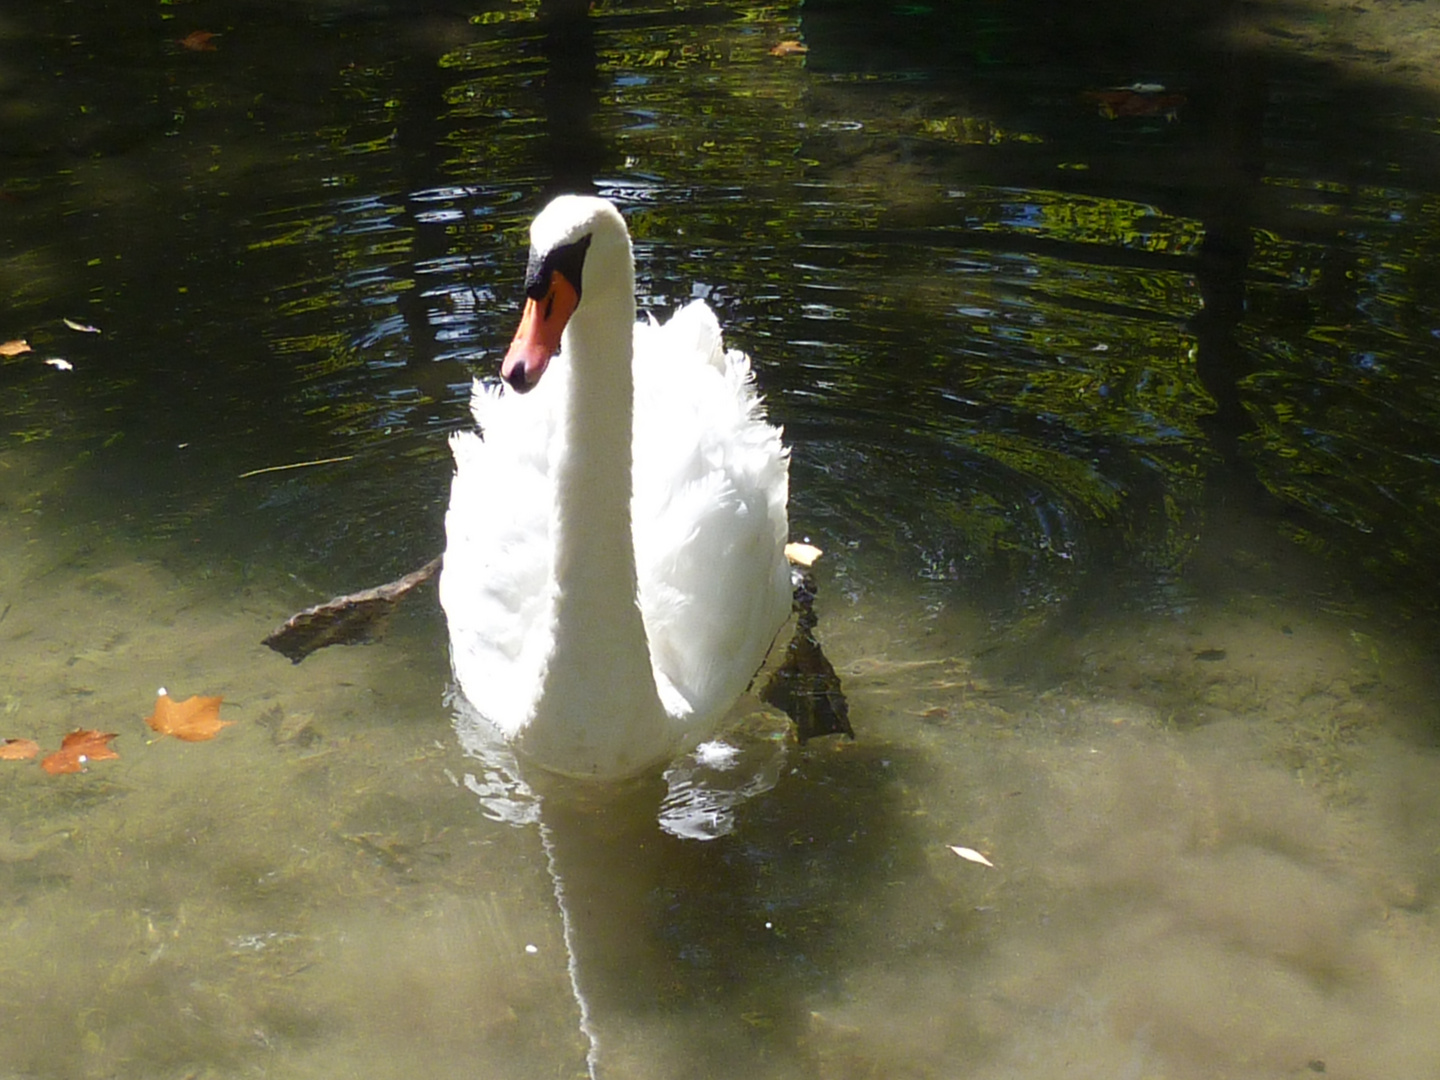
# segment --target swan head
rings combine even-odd
[[[633,298],[633,272],[629,236],[623,219],[611,202],[595,197],[563,195],[552,200],[532,223],[530,252],[525,281],[526,300],[520,323],[501,368],[502,379],[516,392],[525,393],[538,383],[551,359],[560,348],[562,335],[587,294],[614,289],[617,285],[627,285]],[[626,275],[617,274],[617,260],[629,271]]]

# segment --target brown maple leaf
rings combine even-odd
[[[770,49],[770,55],[780,57],[808,53],[808,46],[797,40],[786,40],[780,42]]]
[[[223,697],[194,696],[177,703],[163,690],[159,693],[153,714],[145,719],[147,724],[157,732],[174,736],[186,741],[202,741],[214,738],[223,727],[233,722],[221,720],[218,713]]]
[[[218,35],[213,32],[202,30],[195,30],[176,42],[182,47],[191,51],[216,51],[216,46],[210,42]]]
[[[119,755],[108,745],[110,740],[117,738],[117,733],[107,733],[91,730],[77,730],[63,737],[61,749],[42,759],[41,765],[50,774],[79,773],[87,762],[109,759],[118,759]]]
[[[1165,93],[1147,88],[1141,89],[1120,87],[1104,90],[1085,92],[1082,97],[1097,104],[1099,113],[1104,119],[1163,117],[1172,121],[1178,119],[1178,111],[1187,101],[1186,96],[1178,93]]]
[[[0,760],[30,760],[38,754],[40,748],[38,743],[31,739],[19,738],[6,738],[0,744]]]
[[[31,347],[24,339],[14,339],[0,343],[0,357],[12,357],[33,351]]]

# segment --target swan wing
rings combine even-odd
[[[463,692],[478,712],[510,738],[525,727],[533,716],[552,639],[554,603],[551,536],[552,466],[557,450],[556,386],[542,386],[522,397],[476,380],[472,392],[472,410],[480,430],[454,433],[450,441],[456,468],[446,520],[447,547],[438,590],[450,630],[453,669]]]
[[[767,423],[745,354],[725,349],[716,316],[703,301],[694,301],[663,325],[639,323],[635,335],[635,399],[633,520],[640,603],[661,698],[672,718],[700,725],[719,716],[745,689],[791,611],[790,579],[783,551],[787,536],[788,458],[779,429]]]

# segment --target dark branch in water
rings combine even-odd
[[[796,567],[794,606],[798,615],[796,629],[779,667],[774,670],[760,694],[762,700],[786,713],[796,725],[799,742],[832,733],[854,737],[839,676],[823,652],[813,630],[819,620],[813,610],[816,588],[813,575]],[[419,569],[385,585],[344,595],[295,614],[262,642],[297,664],[318,649],[331,645],[373,642],[382,637],[395,606],[417,587],[433,578],[442,566],[443,557],[436,557]]]
[[[328,645],[372,642],[383,636],[389,618],[396,604],[418,586],[432,579],[441,567],[443,557],[437,556],[419,569],[387,584],[339,597],[297,613],[263,640],[264,644],[297,663],[313,652]]]
[[[838,674],[825,656],[813,631],[819,619],[813,611],[816,588],[813,575],[795,569],[794,607],[798,614],[796,630],[780,665],[773,673],[760,693],[762,700],[786,713],[796,725],[798,739],[802,744],[813,737],[840,733],[855,739],[848,717],[848,707]]]

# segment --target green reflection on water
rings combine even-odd
[[[1434,432],[1440,419],[1440,389],[1431,373],[1440,353],[1440,306],[1434,299],[1435,261],[1440,249],[1440,205],[1426,193],[1285,178],[1278,185],[1329,194],[1340,232],[1332,243],[1292,241],[1262,233],[1257,249],[1254,313],[1243,329],[1256,366],[1241,384],[1257,428],[1249,443],[1261,480],[1277,497],[1365,535],[1386,538],[1361,554],[1360,560],[1385,577],[1410,575],[1440,530],[1440,483],[1435,470]],[[1307,543],[1334,550],[1346,542],[1334,535]]]

